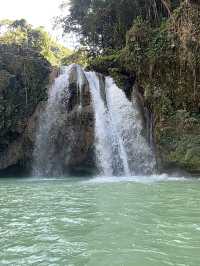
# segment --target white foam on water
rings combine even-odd
[[[89,180],[83,181],[83,182],[91,184],[95,184],[102,183],[102,184],[107,183],[112,183],[129,182],[142,183],[149,184],[157,182],[179,181],[184,181],[188,180],[184,177],[176,177],[170,176],[166,174],[162,174],[163,175],[140,176],[113,176],[109,177],[105,176],[101,176],[95,177]]]

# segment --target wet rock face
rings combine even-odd
[[[55,142],[56,149],[57,151],[56,155],[62,163],[62,171],[67,172],[71,171],[76,173],[80,169],[84,170],[84,171],[90,173],[94,165],[93,147],[94,139],[94,118],[92,106],[88,105],[81,110],[77,106],[63,119],[61,127],[57,135]]]
[[[70,95],[67,101],[63,98],[64,109],[62,105],[61,107],[63,109],[59,119],[59,131],[57,127],[53,126],[52,130],[54,131],[53,136],[56,132],[55,142],[54,144],[56,148],[55,153],[56,157],[58,157],[60,162],[62,162],[62,169],[65,172],[73,171],[71,172],[78,172],[80,168],[83,171],[90,173],[94,166],[94,147],[93,149],[94,141],[94,114],[92,105],[89,85],[84,73],[80,67],[75,64],[72,68],[69,79],[69,89]],[[81,82],[77,82],[79,78],[81,78]]]
[[[79,107],[83,108],[91,104],[91,97],[89,85],[84,73],[81,68],[77,65],[74,65],[71,70],[71,71],[69,79],[69,85],[70,97],[68,103],[68,107],[66,106],[67,107],[69,112],[73,110],[75,106],[79,106]],[[81,81],[79,82],[79,79],[81,79]],[[79,83],[80,83],[82,84],[80,85]]]
[[[71,169],[74,171],[79,168],[87,170],[86,168],[92,168],[94,164],[93,161],[94,126],[94,116],[89,85],[84,73],[80,67],[76,65],[74,65],[71,71],[71,75],[69,79],[69,86],[70,96],[68,104],[68,114],[65,120],[65,124],[61,133],[61,138],[68,148],[63,151],[64,164],[64,168],[67,170]],[[79,78],[81,81],[77,82]]]

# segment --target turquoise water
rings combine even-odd
[[[49,265],[78,266],[168,266],[200,266],[200,184],[198,180],[169,180],[164,177],[129,178],[95,179],[40,179],[0,179],[0,265],[12,265],[16,266],[29,265],[38,265],[45,266]]]

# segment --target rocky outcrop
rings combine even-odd
[[[40,102],[47,98],[47,89],[49,81],[49,73],[51,72],[51,68],[48,62],[37,53],[29,49],[25,49],[12,45],[1,45],[0,48],[0,170],[8,168],[14,165],[20,165],[24,166],[28,161],[26,157],[30,157],[31,151],[33,144],[33,132],[29,132],[35,127],[34,120],[38,113],[38,106]]]
[[[65,143],[66,147],[68,146],[70,148],[70,152],[64,151],[64,167],[67,171],[71,170],[75,172],[81,170],[87,172],[91,172],[94,168],[95,163],[94,162],[94,112],[92,104],[91,94],[88,81],[85,76],[84,72],[78,65],[74,65],[71,71],[71,74],[69,80],[69,85],[70,97],[68,107],[68,112],[63,129],[61,132],[60,144]],[[81,82],[77,81],[81,78]]]
[[[75,106],[68,114],[69,115],[62,117],[61,115],[60,119],[62,119],[62,124],[60,128],[57,132],[54,145],[55,145],[56,149],[54,150],[54,154],[59,160],[62,164],[62,172],[66,173],[70,172],[78,174],[81,171],[87,173],[91,173],[94,169],[94,155],[93,151],[94,139],[94,122],[93,109],[90,103],[88,106],[84,106],[80,112],[79,106]],[[52,133],[55,132],[55,127]]]

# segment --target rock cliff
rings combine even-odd
[[[5,169],[17,165],[21,167],[28,163],[33,145],[34,138],[33,134],[37,117],[40,109],[40,102],[47,98],[47,89],[49,82],[49,75],[51,71],[51,67],[49,63],[37,53],[29,49],[25,49],[12,45],[1,45],[0,48],[0,170]]]

